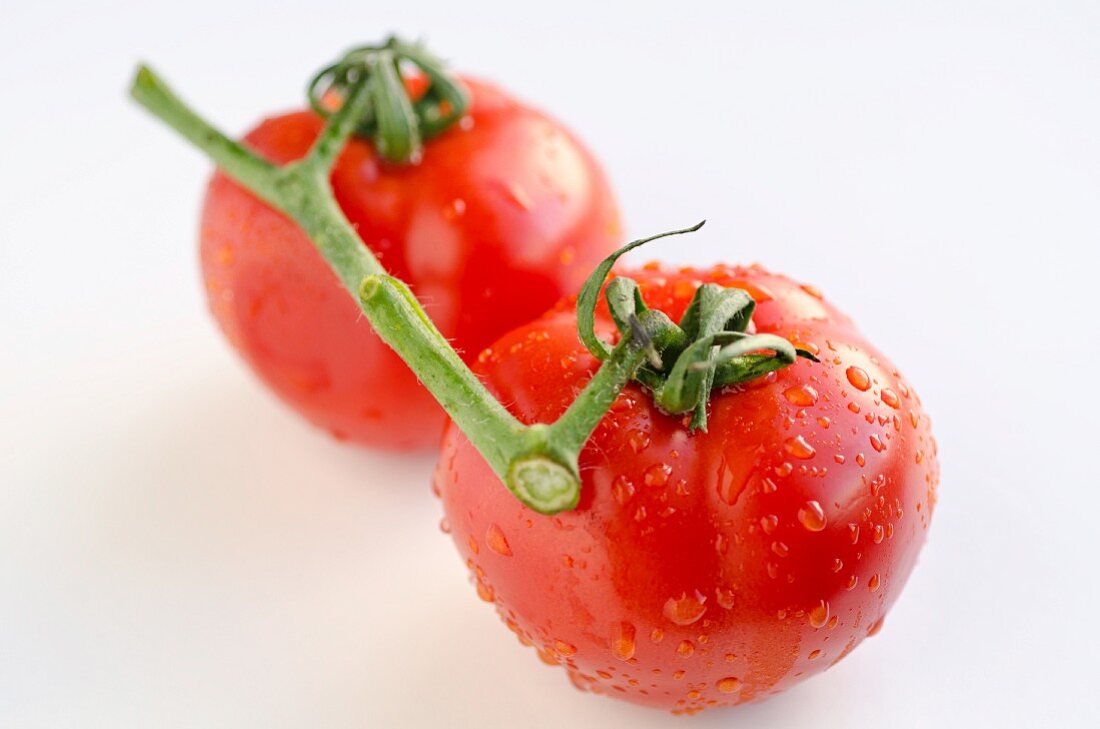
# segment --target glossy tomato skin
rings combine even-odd
[[[684,419],[659,413],[643,390],[632,385],[620,397],[581,454],[582,492],[578,509],[548,518],[524,508],[499,482],[459,430],[452,425],[446,431],[434,486],[442,498],[447,524],[483,598],[493,602],[507,625],[549,662],[563,664],[578,687],[681,713],[762,699],[834,664],[879,627],[910,573],[929,524],[939,475],[935,442],[917,396],[892,365],[857,332],[850,320],[821,298],[817,291],[755,267],[668,271],[651,267],[635,273],[649,305],[678,318],[701,280],[747,288],[758,301],[755,329],[782,335],[819,354],[821,364],[803,361],[748,385],[721,392],[712,399],[708,433],[688,433]],[[508,334],[479,358],[482,375],[495,394],[526,422],[551,421],[562,412],[597,365],[576,339],[574,313],[566,306]]]
[[[595,264],[620,244],[619,217],[608,182],[593,157],[559,124],[486,83],[465,81],[472,94],[472,108],[463,123],[428,143],[420,163],[403,167],[384,164],[365,140],[352,139],[333,170],[332,183],[339,204],[388,272],[408,282],[439,328],[463,355],[474,355],[507,330],[540,315],[562,296],[574,292]],[[210,181],[202,214],[201,260],[209,306],[228,339],[267,384],[308,419],[343,439],[391,449],[421,448],[437,443],[443,423],[442,411],[393,352],[373,332],[356,305],[297,226],[220,173]],[[303,157],[323,124],[311,111],[268,118],[244,139],[270,161],[284,163]]]

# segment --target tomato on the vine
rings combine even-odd
[[[879,628],[914,566],[934,508],[939,472],[936,444],[918,398],[896,369],[815,289],[756,267],[665,270],[656,265],[606,283],[604,306],[597,304],[603,281],[621,254],[661,237],[696,232],[702,224],[637,240],[605,257],[595,251],[615,237],[614,207],[594,163],[554,124],[476,83],[471,125],[436,138],[418,167],[387,168],[364,141],[344,145],[353,130],[373,139],[388,160],[416,160],[422,141],[460,118],[468,100],[421,48],[394,39],[355,50],[314,78],[309,97],[319,114],[325,89],[341,90],[343,102],[324,127],[311,113],[267,121],[248,138],[256,150],[287,167],[272,166],[192,112],[149,67],[139,66],[130,94],[273,207],[267,207],[220,176],[212,183],[204,227],[204,268],[215,312],[229,336],[278,391],[316,420],[357,440],[401,446],[425,442],[434,410],[384,342],[401,354],[455,421],[444,434],[435,482],[449,526],[484,600],[494,603],[507,625],[549,663],[563,664],[578,687],[684,713],[763,699],[837,662]],[[566,303],[504,335],[476,357],[481,379],[449,348],[445,333],[467,351],[490,340],[493,325],[534,315],[533,297],[574,284],[591,268],[574,307]],[[433,84],[415,103],[399,75],[402,60],[420,67]],[[411,282],[443,333],[410,290],[361,247],[369,240],[390,271]],[[353,300],[378,333],[354,328]]]
[[[463,356],[472,357],[504,332],[541,314],[562,296],[575,292],[593,265],[621,244],[619,218],[609,183],[592,155],[560,124],[487,83],[465,80],[473,101],[463,121],[426,144],[419,162],[399,166],[383,161],[367,140],[351,138],[330,177],[340,207],[388,272],[408,283],[437,326]],[[224,333],[250,366],[277,394],[307,418],[342,439],[393,449],[421,448],[437,443],[444,419],[442,410],[397,356],[374,332],[304,232],[293,222],[218,171],[209,184],[201,224],[201,260],[209,304]],[[280,164],[303,158],[322,127],[323,119],[309,110],[268,118],[244,138],[263,157]]]
[[[450,530],[483,599],[494,603],[505,623],[547,662],[565,666],[577,687],[683,713],[763,699],[833,665],[878,628],[912,570],[931,518],[939,476],[936,445],[916,394],[894,367],[815,289],[754,267],[667,270],[650,266],[627,275],[637,280],[647,305],[678,319],[702,281],[746,289],[756,301],[755,331],[776,334],[821,358],[819,363],[803,361],[753,381],[714,392],[706,431],[689,432],[690,416],[670,416],[658,410],[643,387],[632,383],[620,395],[581,453],[582,488],[578,508],[549,517],[530,511],[507,490],[458,428],[447,428],[435,482]],[[599,364],[578,340],[576,313],[564,304],[542,318],[510,332],[479,357],[477,368],[492,392],[524,423],[550,422],[560,416]],[[605,309],[597,322],[604,337],[614,332]]]

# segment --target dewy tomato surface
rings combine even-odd
[[[561,125],[484,82],[466,81],[473,104],[460,124],[427,143],[419,163],[401,166],[384,163],[366,141],[353,137],[341,155],[330,179],[339,205],[387,271],[408,283],[440,330],[464,356],[472,356],[508,330],[541,314],[563,295],[574,293],[593,266],[621,243],[619,217],[608,182],[595,160]],[[343,439],[386,448],[422,448],[438,442],[444,413],[395,354],[377,337],[300,227],[218,172],[209,185],[202,217],[200,258],[210,307],[229,340],[264,382],[305,417]],[[321,128],[322,119],[310,111],[271,117],[246,136],[246,143],[269,160],[284,164],[304,156]]]
[[[648,304],[677,320],[701,281],[747,289],[759,304],[753,319],[757,331],[777,334],[818,355],[820,364],[805,360],[753,382],[713,394],[708,432],[688,433],[687,419],[660,413],[640,386],[628,385],[583,450],[580,463],[583,482],[579,508],[553,516],[534,514],[506,490],[457,427],[448,427],[435,480],[449,528],[482,598],[494,604],[507,625],[548,662],[564,665],[577,686],[643,704],[684,712],[763,699],[831,666],[878,629],[913,568],[929,524],[939,475],[936,447],[917,395],[898,371],[815,289],[754,267],[671,271],[652,266],[634,273]],[[599,364],[577,340],[575,313],[565,304],[547,316],[510,332],[480,356],[478,367],[490,390],[524,422],[550,422],[562,413]],[[605,318],[604,336],[614,331]]]

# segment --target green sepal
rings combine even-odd
[[[417,67],[428,79],[430,83],[423,96],[413,104],[420,122],[420,132],[423,139],[428,140],[443,132],[465,114],[470,104],[470,96],[460,83],[446,71],[444,62],[418,43],[409,44],[394,38],[389,41],[401,59],[408,61]],[[442,110],[444,103],[449,109],[445,114]]]
[[[585,281],[578,295],[576,307],[577,315],[578,336],[590,352],[601,361],[605,359],[611,354],[611,347],[595,334],[595,312],[601,288],[612,268],[622,255],[642,245],[664,237],[697,231],[705,224],[705,220],[687,228],[670,231],[630,242],[607,257],[595,268]]]
[[[376,150],[386,160],[395,162],[414,161],[419,159],[422,147],[416,115],[397,68],[397,63],[391,51],[382,50],[368,60],[370,75],[369,81],[373,113],[377,124],[373,137]]]
[[[714,387],[722,387],[750,380],[794,363],[802,350],[798,350],[785,338],[771,334],[742,335],[735,341],[722,347],[719,353],[714,376]],[[771,355],[759,354],[759,350],[770,350],[775,353]]]
[[[755,302],[746,291],[736,288],[729,288],[710,283],[704,283],[696,291],[680,322],[680,327],[688,338],[693,340],[723,331],[745,332],[755,308]]]

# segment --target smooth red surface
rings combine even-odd
[[[762,699],[834,664],[879,627],[914,566],[931,517],[938,477],[937,449],[918,398],[890,362],[857,332],[850,320],[809,288],[755,267],[672,272],[651,267],[636,273],[648,304],[678,318],[701,280],[747,288],[760,303],[753,320],[758,331],[777,333],[820,355],[821,364],[805,361],[712,398],[708,433],[688,434],[684,419],[661,414],[642,390],[632,385],[619,398],[581,454],[582,494],[578,509],[547,518],[524,508],[502,485],[457,428],[448,425],[435,482],[451,533],[483,599],[493,602],[508,626],[548,662],[564,664],[577,686],[631,701],[683,712]],[[508,334],[480,358],[480,370],[494,393],[524,422],[551,421],[562,412],[597,366],[577,339],[573,309],[565,307]]]
[[[543,313],[559,298],[576,290],[590,270],[622,241],[618,214],[607,180],[591,155],[561,125],[487,84],[467,80],[474,102],[464,123],[427,144],[421,163],[400,168],[381,162],[365,140],[352,139],[335,168],[331,182],[342,209],[390,273],[408,282],[433,320],[464,356],[474,354],[506,331]],[[377,338],[353,301],[297,226],[221,174],[213,175],[202,214],[201,259],[210,308],[229,340],[257,374],[281,397],[311,421],[343,439],[391,449],[421,448],[438,443],[444,414],[403,363]],[[308,111],[266,119],[244,139],[273,162],[285,163],[303,156],[321,127],[321,119]]]

